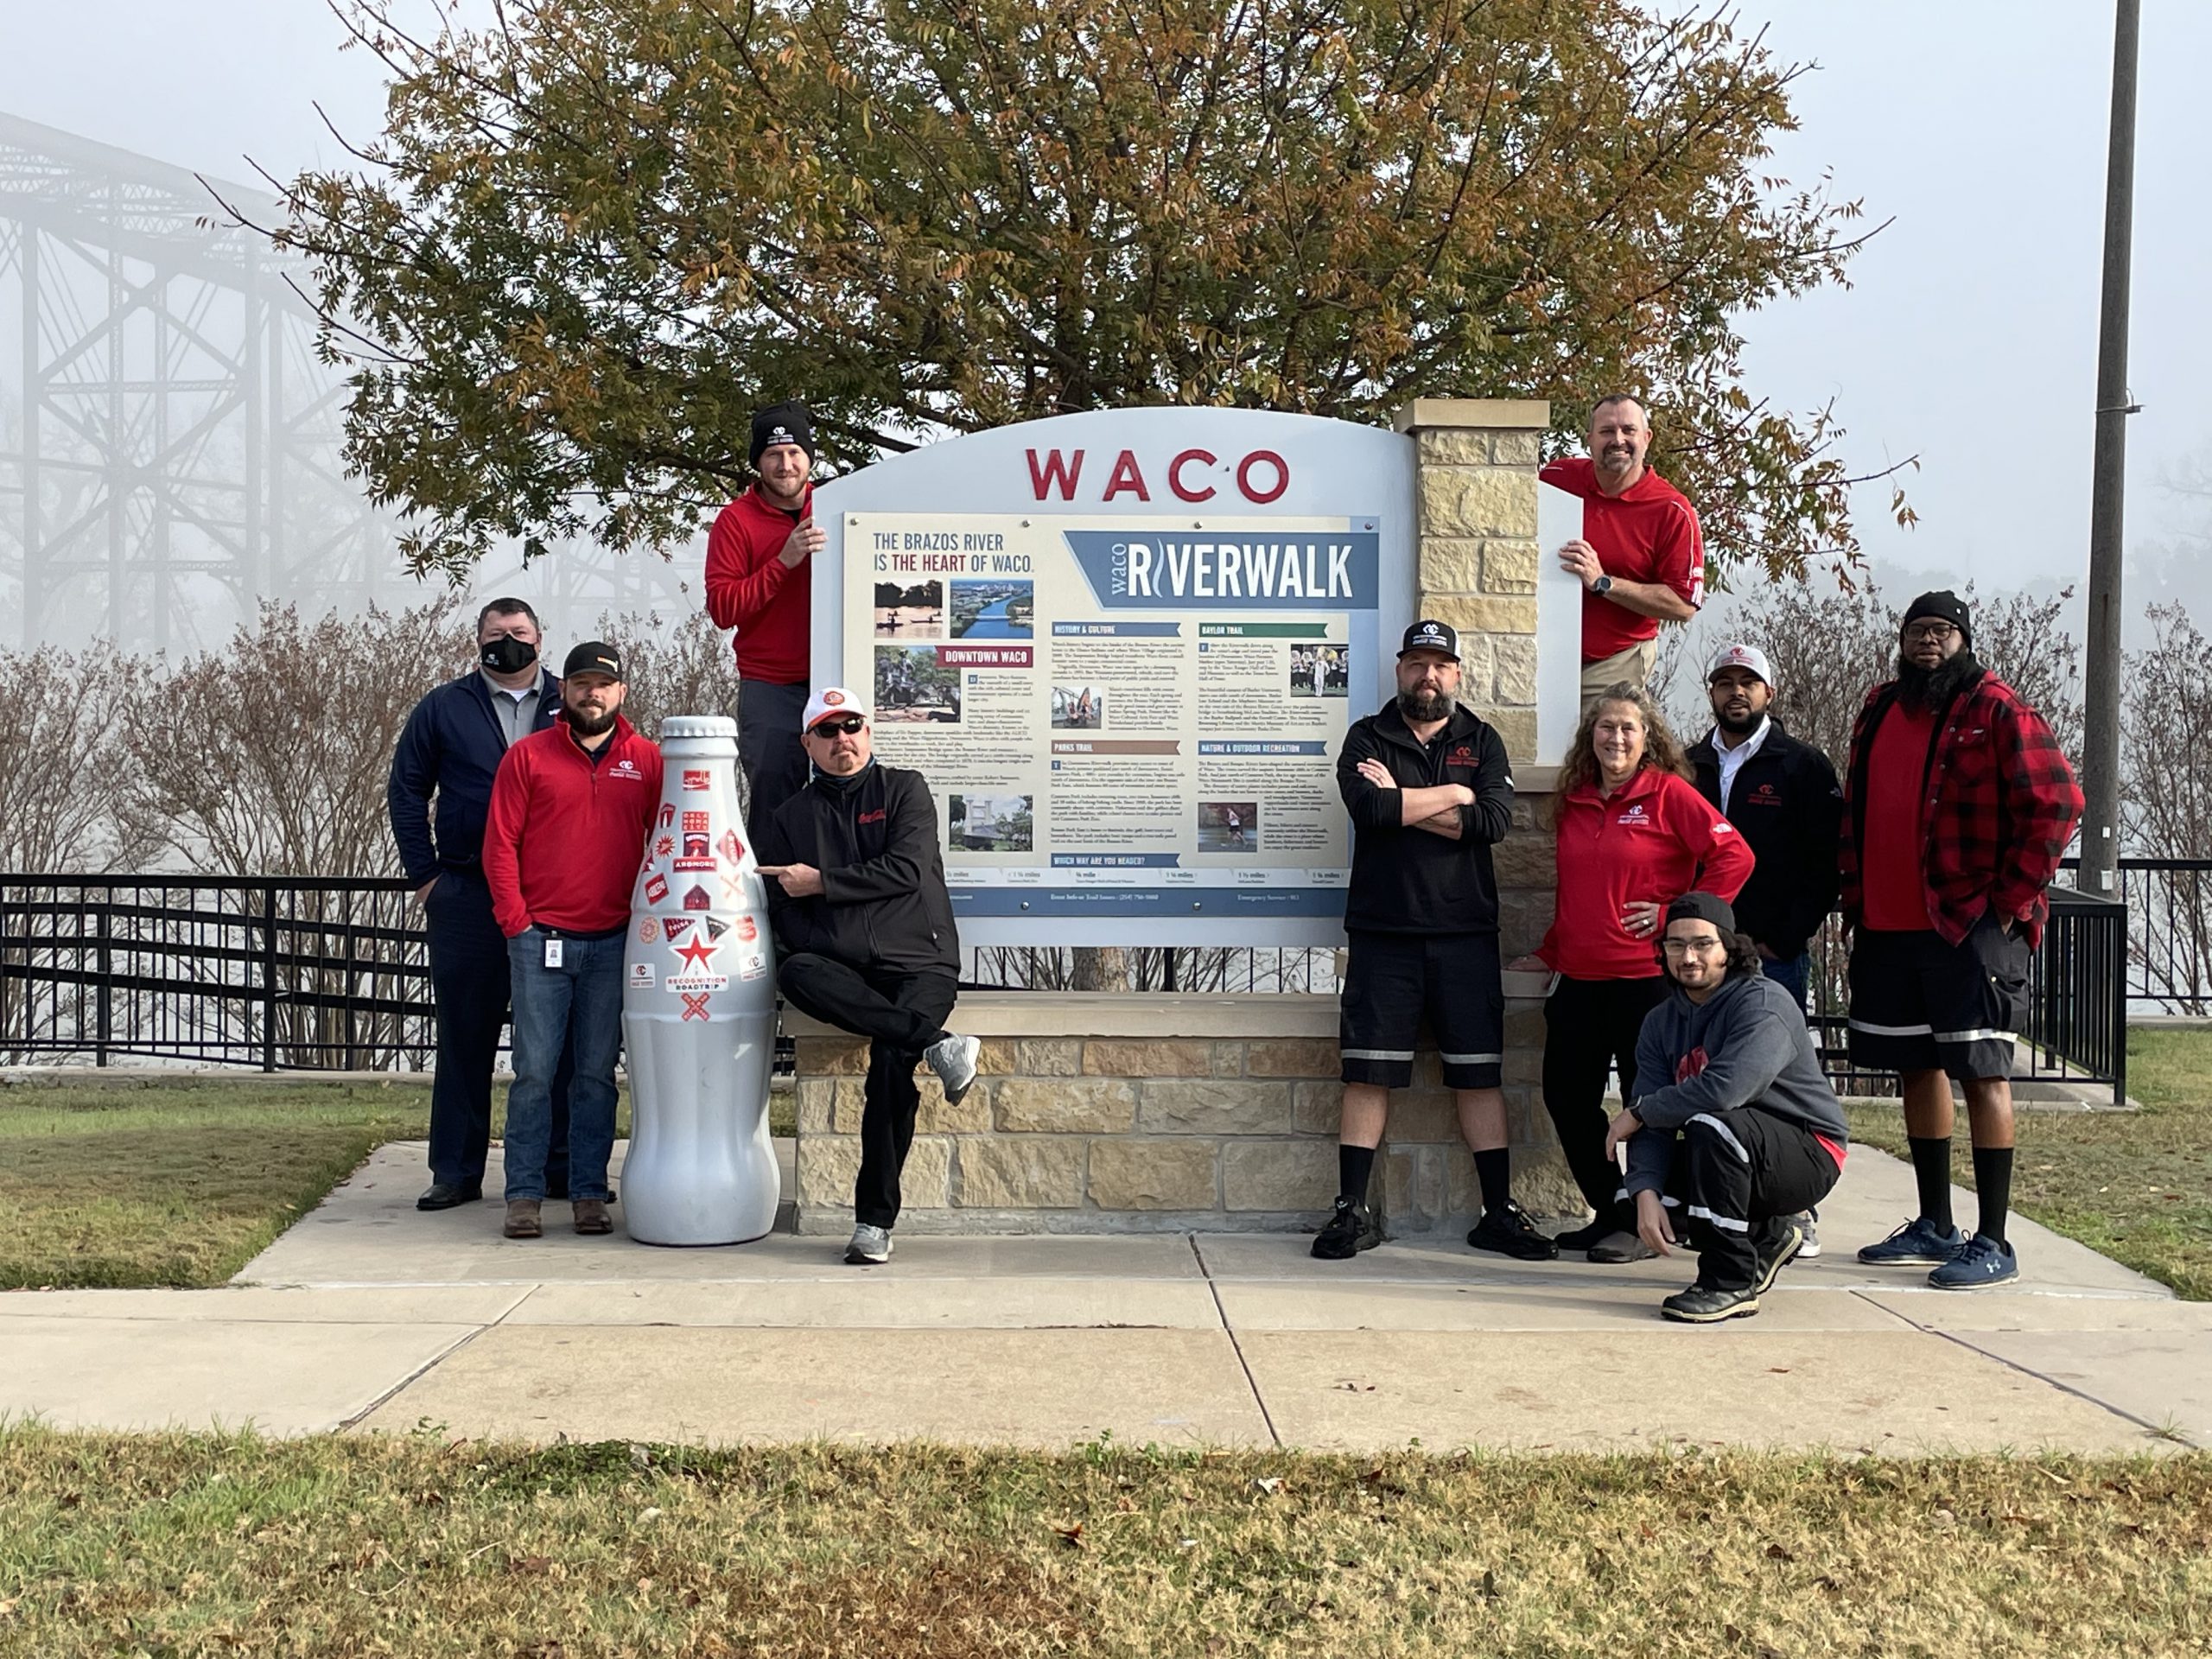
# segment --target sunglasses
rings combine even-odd
[[[857,715],[847,715],[842,717],[821,721],[810,728],[812,735],[826,737],[832,734],[854,734],[862,730],[866,724],[865,719]]]

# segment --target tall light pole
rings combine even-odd
[[[2126,417],[2136,410],[2126,391],[2139,0],[2117,0],[2096,394],[2088,598],[2087,670],[2082,780],[2086,804],[2082,827],[2081,888],[2106,895],[2114,892],[2120,846],[2119,801],[2120,689],[2122,653],[2122,576]]]

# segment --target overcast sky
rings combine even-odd
[[[1917,454],[1922,467],[1906,483],[1921,522],[1910,534],[1886,524],[1886,488],[1862,493],[1859,519],[1868,553],[1885,563],[1977,575],[1985,586],[2077,575],[2085,568],[2098,286],[2111,61],[2111,6],[2103,0],[1747,0],[1745,21],[1770,20],[1769,41],[1782,56],[1818,63],[1795,92],[1802,130],[1782,138],[1775,170],[1799,182],[1831,173],[1838,193],[1864,198],[1869,223],[1896,219],[1853,264],[1854,285],[1758,315],[1747,321],[1752,389],[1801,410],[1834,397],[1853,463],[1868,470]],[[311,106],[319,100],[343,130],[372,131],[381,113],[377,63],[362,51],[340,52],[343,32],[318,0],[0,0],[0,109],[204,171],[245,179],[249,156],[279,175],[345,159]],[[2212,220],[2192,197],[2202,149],[2188,125],[2212,51],[2212,7],[2196,0],[2145,0],[2135,235],[2132,385],[2145,410],[2131,425],[2130,546],[2168,535],[2189,511],[2156,486],[2159,474],[2190,454],[2212,452],[2212,406],[2189,391],[2212,379],[2212,334],[2204,322]]]

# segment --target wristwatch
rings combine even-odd
[[[1632,1103],[1625,1108],[1626,1114],[1633,1119],[1641,1127],[1647,1127],[1640,1111],[1640,1103]]]
[[[1613,585],[1613,578],[1608,574],[1601,574],[1591,586],[1590,590],[1592,594],[1602,595],[1608,594]]]

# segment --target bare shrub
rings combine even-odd
[[[2212,645],[2178,604],[2147,607],[2153,642],[2145,651],[2127,652],[2122,710],[2121,804],[2123,850],[2132,855],[2160,860],[2201,861],[2212,856],[2212,752],[2204,747],[2203,734],[2212,729]],[[2183,1013],[2202,1015],[2212,1005],[2212,872],[2177,870],[2129,883],[2132,944],[2146,989]]]
[[[1838,575],[1777,582],[1751,595],[1731,634],[1764,651],[1776,673],[1777,697],[1775,711],[1792,734],[1825,752],[1840,776],[1846,769],[1852,726],[1869,688],[1896,672],[1898,617],[1868,581]]]
[[[10,689],[14,729],[0,756],[0,868],[27,873],[101,873],[140,863],[151,852],[143,837],[124,834],[120,808],[129,785],[132,760],[122,739],[125,723],[117,717],[142,666],[94,649],[75,654],[48,645],[27,653],[0,652],[0,675]]]
[[[626,658],[624,715],[640,732],[657,739],[662,721],[672,715],[728,714],[734,707],[737,690],[735,671],[726,634],[702,611],[692,611],[671,628],[658,613],[602,613],[598,622],[601,638],[618,645]]]
[[[416,607],[302,621],[296,607],[265,603],[254,627],[239,626],[223,653],[206,652],[187,660],[165,679],[142,682],[124,709],[124,743],[133,764],[121,815],[125,836],[166,848],[188,868],[213,873],[363,876],[398,873],[385,807],[385,787],[395,739],[416,702],[472,655],[459,595],[448,594]]]

